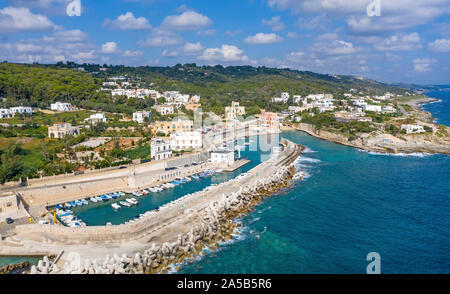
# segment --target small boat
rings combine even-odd
[[[116,203],[114,203],[111,205],[115,210],[116,208],[116,210],[121,208],[121,206]]]
[[[149,191],[154,193],[159,191],[156,189],[157,188],[152,187],[148,189],[151,190]]]
[[[190,177],[197,180],[198,179],[199,179],[201,178],[197,175],[193,175]]]
[[[137,197],[141,197],[144,195],[141,193],[137,192],[133,192],[132,194]]]
[[[76,202],[72,201],[68,203],[71,205],[69,206],[76,206]]]
[[[88,205],[89,204],[87,200],[86,199],[82,199],[81,202],[83,205]]]
[[[120,205],[127,207],[131,207],[131,204],[126,201],[120,201],[120,203],[119,201]]]
[[[91,197],[90,200],[92,202],[97,203],[98,201],[96,197]]]
[[[101,199],[104,201],[108,201],[109,199],[106,195],[102,195],[104,196],[101,196]]]
[[[184,177],[183,180],[187,182],[191,182],[193,180],[189,177]]]
[[[127,202],[133,205],[137,205],[138,203],[138,201],[136,199],[132,198],[128,199],[126,199]]]

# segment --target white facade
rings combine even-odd
[[[152,160],[162,160],[170,158],[172,154],[171,144],[161,139],[153,139],[151,143],[151,156]]]
[[[0,118],[12,118],[14,117],[14,113],[9,109],[0,109]]]
[[[172,150],[177,151],[192,149],[201,149],[202,147],[202,136],[200,132],[194,131],[192,132],[180,132],[172,133],[170,137]]]
[[[174,114],[174,106],[172,105],[157,105],[154,107],[156,110],[156,111],[163,115],[169,115]]]
[[[104,113],[97,113],[92,115],[84,121],[88,121],[92,123],[102,122],[106,122],[107,120],[107,119]]]
[[[294,103],[296,103],[303,102],[302,97],[301,95],[294,95],[293,97]]]
[[[141,111],[133,113],[133,120],[134,122],[143,123],[146,121],[148,122],[149,116],[149,112],[147,111]]]
[[[382,107],[383,112],[391,113],[396,111],[394,107],[391,105],[386,105]]]
[[[354,105],[362,107],[364,107],[368,104],[367,103],[365,100],[361,99],[356,99],[352,100],[354,104]]]
[[[11,112],[15,113],[15,114],[19,113],[24,114],[32,114],[33,112],[32,107],[25,107],[22,106],[18,107],[12,107],[10,108]]]
[[[381,112],[382,112],[382,107],[379,105],[372,105],[368,104],[364,107],[365,111]]]
[[[275,103],[287,103],[288,101],[289,100],[281,97],[274,97],[273,99],[272,97],[272,102]]]
[[[222,163],[228,165],[228,166],[233,165],[235,160],[234,151],[226,150],[220,150],[216,151],[212,151],[211,154],[211,162],[216,163]]]
[[[52,111],[56,111],[65,112],[74,110],[71,104],[69,103],[65,103],[57,102],[53,104],[51,104],[51,109]]]
[[[190,103],[199,103],[200,101],[200,96],[198,95],[193,95],[190,99]]]
[[[402,125],[401,128],[401,130],[406,130],[406,133],[409,134],[420,133],[424,133],[425,131],[423,126],[419,125]]]

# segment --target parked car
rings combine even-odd
[[[5,220],[7,224],[11,224],[15,221],[11,218],[6,218],[6,220]]]

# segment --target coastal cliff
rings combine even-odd
[[[349,142],[349,138],[341,134],[325,130],[320,130],[310,124],[300,123],[293,125],[293,129],[305,132],[314,137],[344,145],[368,151],[384,153],[404,153],[408,154],[413,153],[429,153],[450,154],[450,137],[446,136],[441,138],[431,134],[401,135],[394,136],[389,134],[378,132],[370,134],[358,134],[357,138]]]

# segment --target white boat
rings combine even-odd
[[[154,187],[152,187],[148,189],[150,190],[150,191],[154,193],[159,191]]]
[[[176,186],[174,184],[170,183],[166,183],[166,184],[169,188],[173,188]]]
[[[91,196],[90,201],[96,203],[98,202],[97,198],[93,197],[92,198]]]
[[[131,204],[129,202],[125,201],[121,201],[120,203],[119,201],[120,205],[127,207],[131,207]]]
[[[219,169],[214,172],[218,173],[222,173],[224,171],[221,169]]]
[[[113,203],[111,206],[115,209],[119,209],[122,207],[116,203]]]
[[[133,195],[137,197],[141,197],[144,195],[141,193],[137,192],[133,192]]]
[[[138,201],[134,198],[129,198],[131,199],[126,199],[127,202],[133,205],[137,205],[138,203]]]

